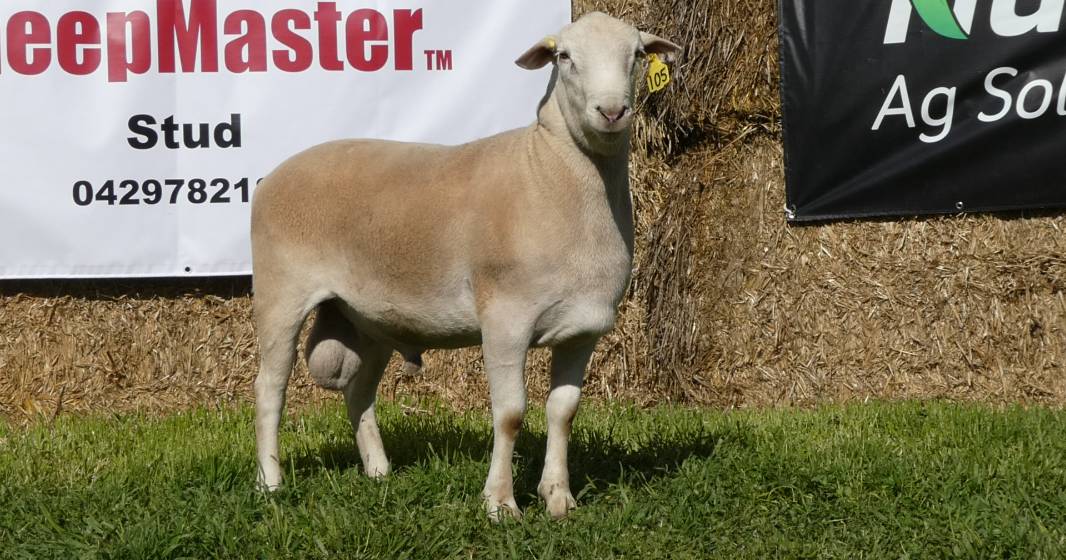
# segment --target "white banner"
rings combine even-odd
[[[258,181],[292,153],[337,138],[362,137],[455,144],[531,123],[548,79],[548,71],[527,72],[512,61],[547,33],[555,32],[570,20],[570,0],[339,0],[332,2],[225,0],[4,0],[0,5],[0,265],[0,278],[147,277],[250,274],[249,201]]]

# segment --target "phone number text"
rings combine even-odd
[[[79,206],[101,205],[120,206],[175,204],[187,203],[196,205],[205,204],[249,203],[251,180],[244,177],[233,182],[225,178],[205,179],[195,179],[135,180],[108,180],[98,186],[89,181],[82,180],[74,183],[72,193],[74,203]]]

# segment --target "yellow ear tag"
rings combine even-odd
[[[661,60],[656,54],[652,54],[648,57],[650,61],[649,65],[647,78],[649,91],[653,93],[657,92],[665,88],[671,81],[670,71],[668,65]]]

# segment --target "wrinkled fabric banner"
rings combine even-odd
[[[0,202],[0,278],[153,277],[250,274],[249,210],[256,183],[288,156],[316,144],[338,138],[361,137],[454,144],[532,123],[550,71],[528,72],[512,62],[537,41],[571,21],[569,0],[519,1],[340,0],[325,2],[226,0],[106,0],[97,2],[8,0],[0,4]]]
[[[792,221],[1066,207],[1066,36],[1063,0],[783,0],[779,1],[788,217]]]

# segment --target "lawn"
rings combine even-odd
[[[0,424],[0,558],[342,557],[347,558],[805,558],[1066,557],[1066,412],[935,403],[884,403],[819,409],[729,412],[680,408],[636,409],[591,404],[581,410],[571,448],[572,485],[580,508],[562,523],[549,520],[535,494],[545,439],[543,412],[532,411],[516,451],[516,492],[526,518],[494,525],[486,520],[478,497],[488,464],[490,430],[485,414],[452,412],[444,406],[385,404],[380,409],[381,428],[396,471],[383,483],[363,478],[349,427],[338,404],[303,410],[286,419],[282,440],[287,486],[273,496],[255,491],[251,408],[202,410],[161,418],[129,416],[65,417],[26,428]]]

